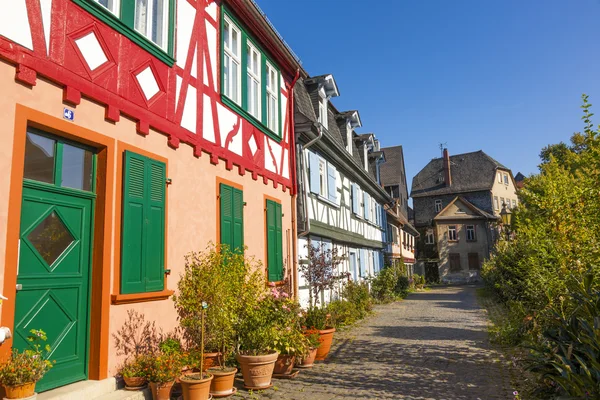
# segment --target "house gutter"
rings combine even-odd
[[[289,153],[293,157],[292,161],[292,181],[293,187],[291,199],[291,204],[292,222],[291,226],[292,234],[292,256],[290,262],[292,269],[290,276],[290,286],[293,291],[293,297],[297,299],[298,297],[298,287],[296,279],[298,273],[297,252],[297,242],[296,238],[297,230],[297,196],[298,192],[297,187],[293,188],[297,183],[297,179],[296,174],[297,170],[295,167],[296,161],[293,151]],[[288,102],[289,106],[290,122],[289,128],[290,134],[290,144],[295,143],[294,100],[294,87],[300,76],[300,69],[297,69],[296,74],[290,85],[288,92],[289,101]]]

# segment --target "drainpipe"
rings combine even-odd
[[[290,274],[290,285],[293,291],[292,296],[297,299],[298,298],[297,275],[297,240],[296,236],[297,232],[297,212],[296,205],[298,192],[297,188],[296,165],[295,152],[290,151],[291,163],[291,173],[293,189],[291,199],[291,205],[292,223],[291,227],[292,231],[292,256],[291,258],[292,270]],[[290,145],[295,145],[295,132],[294,109],[294,88],[300,76],[300,69],[298,68],[295,76],[290,85],[288,92],[289,99],[288,101],[290,120],[289,128],[290,134]]]

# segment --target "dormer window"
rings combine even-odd
[[[319,101],[319,115],[318,119],[322,126],[326,129],[328,129],[328,121],[327,102],[328,102],[326,97],[321,97]],[[320,93],[321,95],[321,90]]]
[[[351,153],[352,153],[352,136],[353,131],[352,129],[352,125],[350,121],[349,122],[348,120],[346,130],[347,128],[347,145],[346,147],[348,152]]]

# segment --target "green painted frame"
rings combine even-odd
[[[222,11],[220,21],[220,64],[221,66],[220,77],[221,99],[223,103],[239,114],[272,139],[279,143],[283,137],[283,127],[281,89],[281,72],[279,68],[253,38],[246,33],[246,28],[231,13],[226,6],[222,5]],[[236,26],[240,30],[242,38],[240,46],[241,50],[240,58],[241,62],[240,68],[241,78],[241,106],[229,98],[223,93],[224,79],[224,36],[223,36],[225,16],[231,20]],[[259,120],[246,111],[247,107],[247,79],[245,79],[245,71],[247,71],[247,58],[245,49],[247,41],[251,42],[252,46],[256,48],[261,54],[261,120]],[[267,61],[277,72],[278,80],[278,87],[277,91],[278,101],[278,132],[274,132],[268,128],[266,120],[266,65]]]
[[[125,35],[135,43],[169,66],[173,66],[175,62],[174,53],[175,11],[175,0],[169,0],[168,42],[167,52],[133,28],[134,10],[134,0],[121,1],[120,16],[116,16],[97,2],[93,0],[71,0],[76,4],[108,25],[117,31]]]

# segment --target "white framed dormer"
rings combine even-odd
[[[346,144],[346,149],[351,155],[353,151],[352,147],[354,135],[354,129],[362,127],[362,125],[358,111],[354,111],[346,112],[348,116],[346,119],[346,131],[347,135],[346,140],[347,146]]]
[[[325,129],[328,129],[328,98],[325,91],[324,87],[321,87],[318,92],[319,96],[319,100],[318,109],[319,110],[318,121]]]

